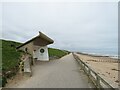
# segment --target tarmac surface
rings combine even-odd
[[[42,88],[93,88],[93,86],[88,80],[88,78],[85,73],[81,70],[79,65],[75,59],[74,59],[72,54],[68,54],[70,55],[67,55],[57,60],[52,60],[48,62],[49,61],[45,62],[38,61],[35,63],[37,64],[32,67],[33,74],[32,72],[32,77],[31,77],[23,82],[17,85],[14,85],[10,87],[13,88]]]

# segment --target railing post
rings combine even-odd
[[[87,73],[86,70],[85,65],[83,63],[84,72]]]
[[[89,68],[88,69],[88,75],[87,75],[89,79],[90,77],[91,79],[91,72]],[[91,81],[88,79],[88,83]]]
[[[99,89],[100,90],[101,86],[100,88],[100,79],[98,75],[96,75],[96,78],[97,86]]]
[[[91,74],[90,69],[88,67],[88,72],[90,78]]]
[[[106,84],[105,85],[113,90],[116,90],[110,85],[108,84],[110,83],[108,83],[102,78],[94,71],[89,67],[78,57],[76,56],[78,55],[73,54],[74,58],[78,61],[81,66],[81,67],[83,70],[89,77],[97,88],[98,90],[102,90],[100,89],[104,87],[100,84],[102,83]],[[95,74],[95,79],[94,76],[92,74],[92,73]],[[85,68],[86,66],[88,69],[88,70]]]

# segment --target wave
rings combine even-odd
[[[91,55],[95,56],[99,56],[108,57],[116,59],[120,59],[120,56],[116,54],[107,54],[97,53],[85,52],[80,52],[82,53]]]

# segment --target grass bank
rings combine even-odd
[[[18,46],[22,44],[22,43],[12,41],[4,40],[0,40],[1,43],[2,41],[2,47],[1,45],[0,49],[2,52],[2,53],[0,52],[2,56],[2,65],[1,63],[0,68],[2,68],[2,83],[3,81],[2,85],[3,84],[2,86],[4,86],[7,80],[7,78],[9,78],[15,75],[19,68],[19,63],[21,55],[22,57],[23,52],[17,51],[16,48]],[[58,49],[52,48],[48,48],[49,55],[50,59],[53,59],[60,58],[65,55],[69,53],[68,51]]]
[[[69,51],[63,50],[52,48],[48,48],[49,55],[50,59],[55,59],[60,58],[70,53]]]

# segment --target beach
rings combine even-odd
[[[118,70],[118,60],[116,59],[111,58],[107,56],[99,56],[86,54],[78,53],[75,54],[84,62],[93,70],[100,76],[105,80],[112,86],[115,88],[118,88],[118,85],[120,81],[119,82],[118,76],[118,72],[120,72],[120,70]]]

